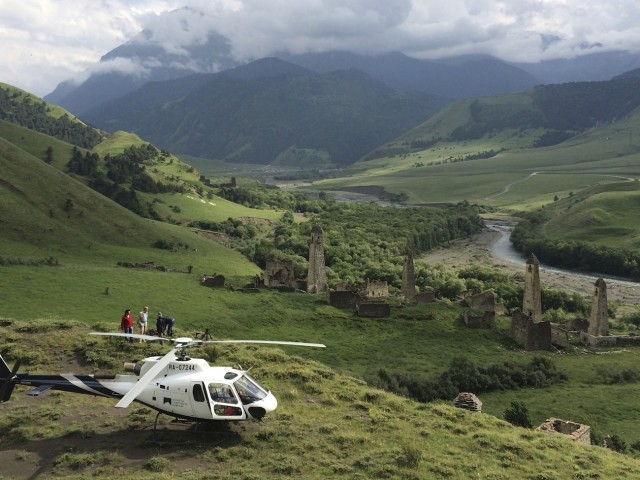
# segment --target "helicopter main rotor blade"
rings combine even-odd
[[[174,349],[169,352],[152,366],[137,382],[120,400],[115,406],[119,408],[125,408],[129,406],[145,388],[169,363],[176,359],[175,353],[178,349]]]
[[[90,335],[108,336],[121,337],[128,337],[146,340],[153,341],[169,341],[172,339],[160,337],[148,335],[130,333],[130,334],[126,333],[116,332],[89,332]]]
[[[302,346],[309,347],[326,348],[325,344],[314,343],[283,341],[256,340],[255,340],[211,340],[207,341],[203,341],[198,343],[207,344],[213,344],[218,343],[222,344],[227,343],[244,343],[263,344],[286,345]]]

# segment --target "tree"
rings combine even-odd
[[[528,410],[525,404],[516,401],[512,401],[509,407],[504,411],[503,418],[508,422],[515,426],[526,428],[532,428],[533,426],[532,422],[529,416]]]
[[[49,164],[52,163],[53,159],[53,148],[50,146],[48,146],[45,152],[45,162]]]

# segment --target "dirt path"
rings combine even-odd
[[[448,247],[435,250],[420,258],[430,264],[442,264],[455,269],[472,263],[487,264],[498,268],[512,275],[525,273],[525,262],[520,265],[497,258],[492,252],[492,245],[501,238],[501,234],[495,231],[487,230],[469,239],[451,242]],[[540,273],[542,285],[557,289],[575,292],[588,296],[592,295],[595,281],[595,277],[565,272],[559,272],[541,266]],[[640,284],[636,283],[607,278],[607,295],[609,301],[617,301],[633,309],[640,305]]]

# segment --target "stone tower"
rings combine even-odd
[[[598,279],[595,283],[595,287],[588,330],[588,334],[595,336],[605,336],[609,335],[608,313],[607,294],[607,287],[605,281],[601,278]]]
[[[311,240],[309,252],[307,283],[307,293],[323,293],[327,291],[327,280],[325,266],[325,261],[323,245],[323,232],[320,226],[314,225],[311,231]]]
[[[413,255],[410,249],[407,249],[404,260],[404,264],[402,276],[402,283],[401,292],[407,301],[413,300],[416,296],[415,285],[415,271],[414,266]]]
[[[526,263],[525,281],[524,290],[523,306],[522,313],[531,317],[532,317],[534,323],[542,322],[541,289],[539,271],[539,262],[537,258],[534,254],[531,254]]]

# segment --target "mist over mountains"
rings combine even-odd
[[[254,59],[237,57],[228,38],[214,31],[194,28],[203,24],[196,10],[182,9],[167,14],[130,41],[105,54],[84,81],[77,84],[70,81],[62,83],[44,100],[64,107],[93,125],[108,131],[124,130],[133,132],[164,149],[199,157],[244,163],[331,166],[348,165],[427,119],[448,103],[460,99],[527,91],[538,85],[579,81],[603,81],[640,66],[640,56],[624,52],[596,53],[570,59],[514,64],[486,55],[470,55],[431,60],[416,59],[402,53],[363,54],[340,50],[306,53],[277,52],[272,56]]]
[[[317,46],[293,44],[265,55],[253,40],[254,52],[246,45],[233,45],[231,40],[213,29],[216,19],[198,10],[186,7],[160,15],[134,38],[105,54],[98,63],[87,71],[83,80],[71,80],[63,82],[52,92],[44,97],[47,102],[60,105],[79,115],[104,102],[130,93],[150,81],[163,81],[187,76],[197,73],[217,73],[267,57],[275,57],[320,73],[338,70],[358,69],[396,90],[421,92],[450,99],[464,98],[525,90],[539,84],[600,80],[607,80],[626,71],[640,67],[640,56],[622,51],[616,52],[585,54],[569,59],[551,60],[535,63],[510,63],[488,55],[469,55],[443,58],[436,60],[422,60],[397,52],[389,51],[376,54],[355,53],[346,49],[330,48],[320,42]],[[234,50],[243,49],[241,54]]]

